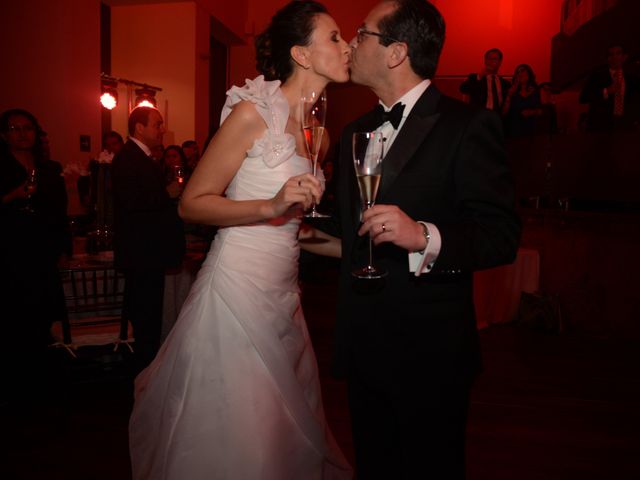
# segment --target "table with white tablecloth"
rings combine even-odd
[[[477,325],[479,329],[487,327],[492,324],[506,323],[513,321],[517,312],[522,292],[533,293],[539,290],[540,276],[540,258],[538,250],[527,248],[519,248],[516,259],[512,264],[475,272],[474,277],[474,301],[476,312]]]

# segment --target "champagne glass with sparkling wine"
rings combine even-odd
[[[184,169],[181,165],[178,165],[174,166],[174,176],[176,180],[179,184],[183,184],[185,179],[185,174]]]
[[[362,210],[371,208],[374,204],[381,178],[384,140],[382,132],[354,132],[352,141],[353,162],[360,192]],[[386,276],[387,272],[373,265],[372,241],[369,235],[369,254],[368,265],[353,271],[352,275],[357,278],[364,279],[378,279]]]
[[[325,127],[325,123],[327,107],[327,102],[326,91],[307,91],[303,90],[301,97],[301,124],[309,157],[312,162],[312,174],[317,177],[318,157],[321,148]],[[305,217],[320,218],[329,217],[327,215],[317,212],[315,203],[310,212],[304,215]]]
[[[26,207],[24,207],[25,212],[34,213],[32,197],[37,187],[37,174],[36,169],[30,169],[26,183],[24,189],[26,193]]]

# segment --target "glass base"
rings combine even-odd
[[[387,271],[380,269],[372,265],[369,265],[362,268],[355,270],[351,272],[354,277],[361,279],[378,279],[386,277],[388,273]]]
[[[304,218],[330,218],[330,215],[325,214],[317,212],[318,211],[313,210],[303,215]]]

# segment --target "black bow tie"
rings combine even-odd
[[[381,104],[377,105],[374,111],[375,113],[378,126],[379,126],[388,121],[391,123],[394,129],[397,129],[401,122],[404,109],[405,105],[400,103],[396,103],[390,111],[386,112]]]

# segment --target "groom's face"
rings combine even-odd
[[[380,37],[374,34],[381,33],[378,26],[380,21],[385,17],[393,12],[397,8],[394,3],[388,2],[382,2],[375,7],[366,17],[360,28],[361,33],[355,36],[350,43],[352,50],[350,67],[351,71],[351,80],[355,83],[367,86],[373,88],[382,80],[386,78],[389,48],[380,43]]]

